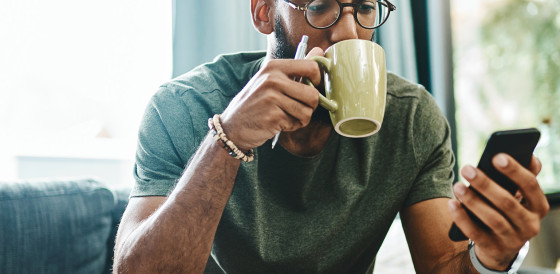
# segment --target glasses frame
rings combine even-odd
[[[296,10],[302,11],[304,12],[304,16],[308,24],[312,27],[316,29],[326,29],[331,27],[338,22],[345,7],[353,7],[354,13],[354,18],[357,23],[363,28],[368,29],[375,29],[379,27],[385,23],[389,17],[391,11],[396,11],[396,6],[387,0],[377,0],[375,1],[387,7],[388,11],[387,15],[383,21],[377,26],[373,27],[366,27],[361,24],[358,19],[357,15],[358,11],[358,7],[366,0],[363,0],[357,3],[342,3],[338,0],[335,0],[339,6],[340,12],[337,18],[334,22],[329,25],[325,27],[317,27],[312,25],[309,21],[307,16],[307,12],[309,5],[315,0],[310,1],[303,5],[298,5],[294,3],[289,0],[284,0],[290,7]]]

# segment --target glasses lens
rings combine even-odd
[[[309,3],[307,7],[306,14],[307,21],[313,26],[317,28],[323,28],[327,27],[331,25],[336,21],[339,16],[340,12],[340,8],[338,4],[335,0],[316,0]]]
[[[356,17],[358,21],[363,27],[370,28],[374,28],[378,27],[383,24],[387,17],[389,12],[389,9],[385,3],[381,1],[375,1],[367,0],[361,2],[356,12]]]

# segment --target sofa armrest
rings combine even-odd
[[[98,182],[90,179],[17,182],[13,183],[0,182],[0,244],[0,273],[102,273],[105,267],[107,258],[107,244],[112,226],[112,216],[116,201],[112,191],[108,189]]]

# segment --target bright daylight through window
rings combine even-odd
[[[160,85],[171,77],[172,59],[171,47],[172,18],[171,1],[122,0],[79,1],[65,0],[42,1],[36,0],[6,0],[0,9],[0,36],[2,40],[0,54],[0,123],[0,176],[5,179],[48,176],[52,173],[40,173],[26,174],[26,163],[43,161],[53,165],[57,159],[94,160],[106,160],[126,162],[122,177],[131,182],[131,163],[134,156],[136,132],[144,109],[150,97]],[[72,167],[60,165],[62,170],[52,171],[53,166],[45,166],[45,171],[65,175]]]
[[[453,0],[452,8],[455,72],[455,84],[458,133],[459,165],[476,164],[486,140],[493,130],[529,127],[538,127],[543,135],[535,153],[545,164],[539,178],[541,185],[546,192],[560,192],[560,11],[560,1],[554,0],[475,0],[471,1]]]

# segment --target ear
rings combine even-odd
[[[251,9],[252,21],[255,28],[260,32],[264,34],[271,34],[274,30],[274,14],[270,2],[274,2],[267,0],[251,0]]]

